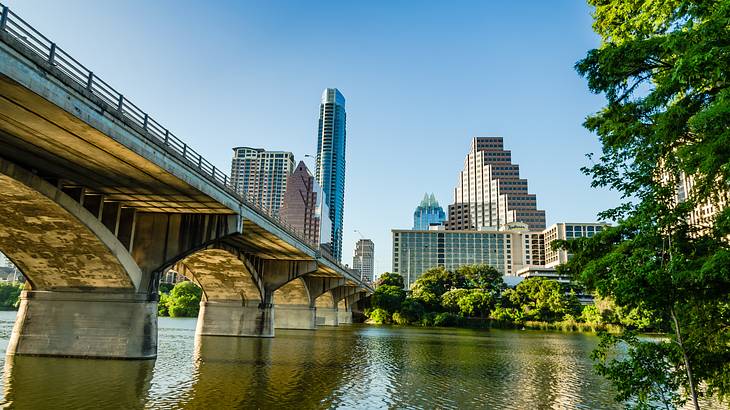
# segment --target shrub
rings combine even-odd
[[[459,316],[453,313],[449,312],[444,312],[436,314],[434,318],[434,326],[443,327],[451,327],[459,325]]]
[[[383,324],[390,323],[390,314],[385,310],[380,308],[376,308],[369,312],[369,318],[373,323],[378,324]]]

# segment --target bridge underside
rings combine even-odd
[[[350,272],[327,259],[264,212],[242,200],[216,179],[215,168],[204,172],[202,157],[191,154],[186,145],[175,147],[149,134],[145,117],[144,128],[94,94],[35,53],[25,51],[0,28],[0,204],[0,249],[17,265],[28,279],[8,353],[90,357],[147,358],[156,357],[158,277],[173,267],[201,286],[204,293],[197,334],[237,336],[274,336],[274,327],[313,329],[321,315],[329,315],[328,324],[346,321],[347,312],[338,316],[337,306],[361,284]],[[343,312],[350,311],[346,300]]]

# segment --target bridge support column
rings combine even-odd
[[[146,295],[127,293],[106,293],[66,291],[22,291],[19,309],[7,350],[8,355],[64,356],[71,357],[128,359],[152,359],[156,357],[157,341],[157,301],[147,301]]]
[[[316,324],[319,326],[338,326],[338,312],[336,308],[331,308],[317,307],[315,312],[316,314]]]
[[[352,324],[353,322],[352,317],[352,311],[348,309],[346,310],[338,310],[337,314],[338,318],[338,325],[341,324]]]
[[[275,305],[275,317],[274,326],[278,329],[295,329],[312,330],[316,329],[316,321],[315,308],[307,306]]]
[[[201,301],[196,334],[204,336],[263,337],[274,337],[274,310],[272,304],[259,303],[249,306],[235,301]]]

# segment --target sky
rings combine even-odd
[[[313,160],[303,156],[316,154],[318,112],[321,93],[327,87],[337,87],[347,98],[347,138],[343,262],[351,264],[354,244],[361,234],[375,241],[376,273],[391,270],[392,230],[412,227],[413,212],[425,193],[433,192],[445,210],[453,198],[453,190],[473,136],[502,135],[541,209],[546,210],[548,225],[557,222],[593,222],[598,212],[619,203],[618,194],[590,187],[590,179],[578,170],[589,163],[584,154],[601,151],[597,138],[581,126],[586,116],[601,109],[604,97],[592,95],[572,66],[600,41],[591,28],[591,9],[580,0],[502,2],[384,1],[361,2],[325,1],[187,1],[5,0],[12,10],[177,135],[221,169],[229,170],[233,146],[248,146],[293,152],[297,162],[303,158],[313,170]]]

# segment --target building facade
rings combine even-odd
[[[513,257],[522,253],[519,231],[435,230],[392,230],[393,244],[392,271],[403,276],[406,288],[410,287],[424,271],[433,267],[442,266],[450,270],[456,269],[461,266],[471,264],[486,264],[493,267],[504,275],[512,275],[520,266],[515,267],[515,263],[520,260]]]
[[[414,217],[413,230],[428,230],[430,227],[443,225],[446,219],[446,215],[443,209],[435,198],[434,193],[430,194],[424,194],[424,198],[414,212]]]
[[[369,239],[359,239],[355,246],[353,257],[353,268],[359,272],[363,281],[372,282],[374,275],[374,243]]]
[[[452,270],[464,265],[475,264],[487,264],[507,276],[521,276],[538,272],[551,272],[559,265],[568,261],[571,255],[562,250],[552,251],[551,246],[553,241],[560,239],[573,239],[583,237],[591,237],[608,225],[604,223],[557,223],[542,231],[531,231],[527,223],[513,222],[506,225],[500,230],[393,230],[392,271],[403,275],[407,289],[427,269],[439,266]]]
[[[259,148],[237,147],[232,149],[234,153],[231,168],[231,185],[238,193],[248,198],[256,204],[271,212],[272,214],[277,215],[282,204],[288,176],[292,173],[294,166],[294,158],[292,152],[276,151],[268,151]]]
[[[317,181],[323,189],[326,195],[332,224],[332,253],[336,260],[341,261],[344,207],[345,172],[346,166],[345,158],[346,146],[346,122],[345,97],[335,88],[326,88],[323,93],[321,100],[318,133],[318,141],[315,176]]]
[[[454,201],[449,210],[447,229],[476,229],[489,228],[498,230],[510,222],[522,222],[527,224],[531,230],[541,230],[545,228],[545,211],[537,209],[536,195],[529,193],[527,180],[520,178],[519,166],[512,163],[511,151],[505,150],[502,137],[473,137],[469,153],[465,158],[463,170],[459,173],[457,185],[454,190]]]
[[[300,161],[293,173],[288,176],[282,207],[279,212],[280,218],[295,229],[311,243],[331,247],[332,239],[332,225],[325,194],[303,161]]]

